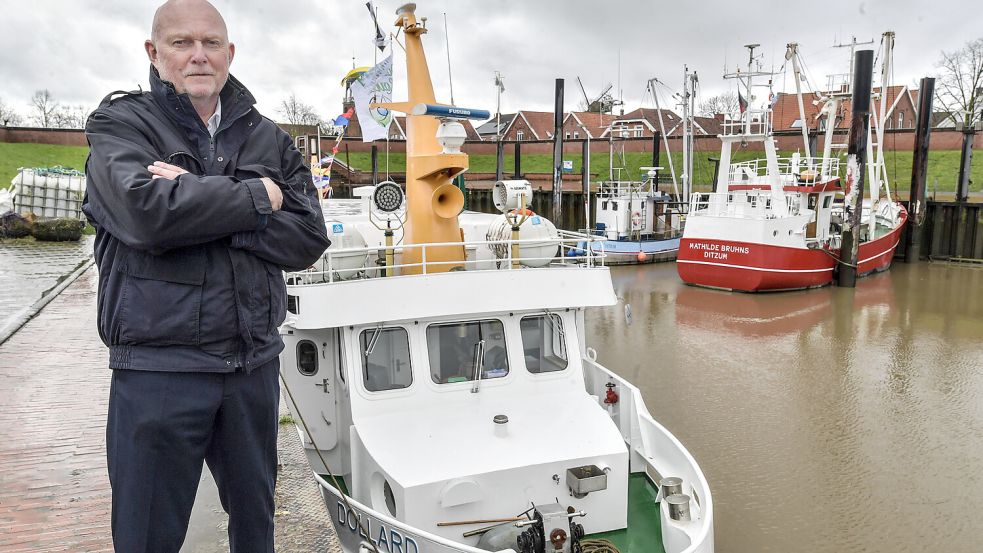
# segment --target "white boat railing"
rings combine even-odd
[[[395,276],[405,273],[405,269],[413,269],[412,274],[425,274],[444,271],[446,267],[464,267],[464,271],[489,270],[516,270],[528,267],[575,267],[590,268],[604,265],[603,238],[557,229],[558,236],[547,238],[488,240],[393,245],[390,252],[395,262],[390,266],[385,265],[387,246],[327,249],[320,260],[307,270],[287,273],[286,277],[288,284],[329,284],[337,281]],[[464,248],[464,260],[443,261],[449,248]],[[408,250],[419,250],[419,262],[405,263],[400,260]],[[513,245],[518,246],[518,256],[513,256]],[[593,242],[600,242],[600,246],[586,247]],[[482,247],[484,256],[478,255]],[[434,250],[443,250],[438,255]]]
[[[834,158],[825,160],[821,157],[788,157],[786,158],[778,158],[777,169],[779,175],[783,178],[783,182],[791,181],[797,184],[812,184],[821,180],[839,176],[840,159]],[[762,158],[731,164],[728,175],[728,183],[738,184],[765,179],[768,175],[768,167],[767,160]]]
[[[747,110],[743,113],[731,114],[725,118],[722,124],[722,136],[729,136],[756,135],[768,135],[771,131],[771,110]]]
[[[645,472],[656,485],[662,477],[677,477],[683,480],[683,493],[690,495],[692,520],[683,522],[673,520],[668,515],[668,508],[664,500],[659,505],[664,549],[684,553],[713,553],[713,500],[706,477],[694,458],[680,441],[651,415],[638,388],[596,361],[596,352],[588,348],[587,355],[582,358],[585,371],[585,383],[589,393],[598,398],[599,403],[609,411],[609,415],[620,431],[631,452],[630,471],[634,473]],[[616,404],[603,405],[608,383],[614,384],[614,389],[620,396]]]
[[[694,193],[690,200],[689,216],[738,217],[750,219],[770,219],[776,216],[772,204],[774,196],[770,190],[748,190],[742,191],[715,193]],[[801,202],[797,194],[783,194],[787,209],[787,216],[796,216],[800,214]]]

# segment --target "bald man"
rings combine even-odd
[[[184,540],[204,461],[213,473],[229,523],[230,550],[234,552],[272,552],[278,399],[278,355],[284,346],[277,330],[285,315],[284,271],[308,268],[329,245],[311,174],[286,133],[256,111],[252,94],[228,72],[235,53],[220,12],[204,0],[171,0],[157,10],[145,49],[151,63],[149,92],[110,93],[88,120],[85,131],[90,145],[84,211],[97,231],[94,256],[99,266],[98,315],[100,336],[109,348],[109,367],[113,370],[107,426],[107,458],[112,491],[112,532],[117,552],[178,552]]]

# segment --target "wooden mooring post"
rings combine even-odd
[[[919,87],[919,104],[916,122],[911,181],[909,199],[909,214],[906,238],[904,261],[908,263],[916,262],[919,257],[921,227],[925,217],[926,182],[935,78],[922,78]]]
[[[868,137],[873,61],[874,50],[860,50],[855,53],[852,98],[852,114],[848,148],[847,175],[846,182],[848,189],[844,202],[845,212],[838,279],[839,286],[852,287],[856,286],[860,225],[865,185],[866,155]]]
[[[564,97],[564,79],[556,78],[555,83],[554,137],[553,160],[553,202],[552,217],[553,221],[561,221],[563,176],[563,138],[562,133],[564,109],[563,111]]]

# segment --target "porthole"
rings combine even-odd
[[[311,340],[303,340],[298,343],[296,348],[297,366],[299,372],[305,376],[314,376],[318,371],[318,351],[316,346]]]
[[[388,510],[393,517],[396,517],[396,508],[394,494],[389,482],[385,479],[383,488],[384,496],[385,503]]]

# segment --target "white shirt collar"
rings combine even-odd
[[[210,135],[214,137],[218,129],[221,122],[222,114],[221,100],[217,98],[216,108],[214,113],[208,120],[206,124],[207,129]]]

